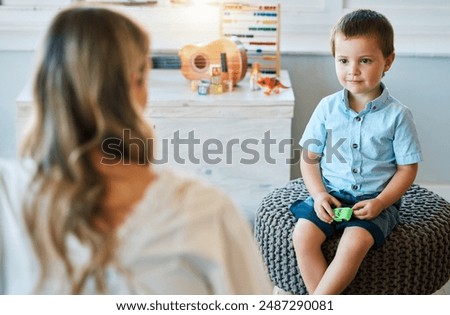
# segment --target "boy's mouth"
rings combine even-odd
[[[361,80],[348,80],[345,82],[349,83],[358,84],[364,82]]]

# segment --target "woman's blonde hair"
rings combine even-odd
[[[22,145],[22,155],[34,159],[37,167],[25,205],[25,218],[41,267],[40,281],[36,291],[43,292],[56,270],[49,270],[48,261],[55,257],[62,262],[62,270],[70,280],[71,293],[81,293],[88,279],[95,279],[96,287],[100,292],[105,292],[105,270],[114,259],[115,237],[114,232],[99,231],[93,224],[93,220],[99,212],[101,200],[105,193],[105,183],[95,164],[100,162],[92,160],[93,152],[109,153],[107,143],[111,140],[122,148],[119,156],[115,155],[115,162],[149,164],[153,155],[151,141],[153,137],[152,130],[142,117],[142,108],[132,99],[131,80],[134,75],[144,84],[149,56],[149,39],[147,34],[130,19],[114,11],[99,7],[74,6],[61,12],[53,19],[46,36],[36,71],[34,86],[35,118],[31,129]],[[78,270],[69,254],[68,242],[73,235],[90,248],[92,259],[82,271]],[[130,139],[123,136],[125,130],[147,145],[139,150],[127,150]]]

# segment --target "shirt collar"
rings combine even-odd
[[[382,91],[381,95],[367,104],[365,109],[360,113],[358,114],[365,114],[369,112],[374,112],[380,110],[385,107],[389,97],[389,92],[384,83],[382,81],[381,84]],[[346,112],[350,110],[348,98],[348,92],[349,91],[344,88],[342,91],[342,103],[345,108]]]

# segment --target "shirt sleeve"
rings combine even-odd
[[[411,111],[405,107],[405,109],[399,117],[394,136],[394,140],[393,144],[396,161],[398,165],[405,165],[418,163],[422,161],[422,154],[417,132]]]
[[[315,109],[307,125],[301,138],[299,143],[301,147],[305,150],[321,155],[323,152],[326,144],[327,132],[325,126],[325,118],[324,104],[322,100]]]

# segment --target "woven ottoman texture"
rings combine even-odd
[[[443,286],[450,279],[450,203],[432,192],[417,185],[412,185],[403,198],[400,213],[400,222],[380,249],[371,249],[364,260],[356,277],[343,294],[432,294]],[[291,238],[295,223],[295,219],[289,210],[290,204],[299,199],[305,199],[309,195],[301,178],[289,182],[285,187],[274,190],[263,199],[257,211],[255,225],[255,236],[258,243],[273,284],[285,291],[297,294],[308,294],[297,265],[295,254]],[[323,246],[324,255],[329,263],[333,258],[341,235],[337,234],[326,240]]]

